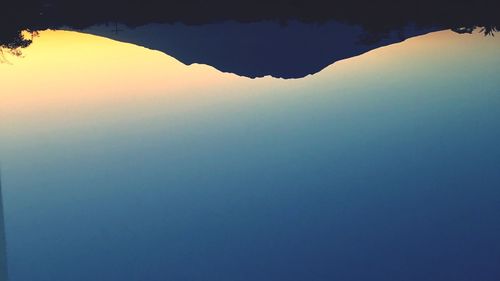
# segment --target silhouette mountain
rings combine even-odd
[[[38,30],[68,26],[75,28],[83,28],[108,22],[119,22],[129,26],[138,26],[150,23],[167,23],[180,22],[190,24],[201,24],[228,21],[252,22],[266,20],[285,22],[289,20],[296,20],[306,22],[324,22],[329,20],[365,26],[363,27],[373,33],[385,32],[399,29],[411,23],[421,26],[437,26],[445,28],[456,28],[480,26],[493,30],[500,26],[500,18],[498,14],[500,3],[495,0],[478,0],[474,1],[456,0],[356,0],[350,1],[328,0],[187,0],[180,1],[176,0],[75,0],[71,1],[59,0],[27,0],[23,1],[7,1],[2,4],[2,13],[0,19],[0,45],[22,46],[25,42],[18,37],[19,31],[27,29]]]
[[[329,22],[321,24],[308,24],[294,21],[284,25],[273,22],[247,23],[230,22],[201,25],[169,24],[151,24],[131,29],[123,26],[109,26],[103,25],[84,29],[83,32],[102,36],[125,42],[131,43],[164,52],[186,64],[199,63],[211,65],[219,70],[253,78],[269,75],[281,78],[300,78],[319,71],[336,61],[355,56],[375,48],[401,41],[407,38],[429,32],[436,29],[410,27],[388,34],[384,38],[371,43],[363,42],[365,33],[362,27],[334,22]]]
[[[0,20],[0,46],[11,50],[28,46],[32,41],[21,36],[21,30],[36,30],[68,28],[85,31],[163,51],[187,64],[197,62],[210,64],[223,71],[228,71],[251,77],[270,75],[287,78],[299,77],[319,71],[327,65],[337,60],[360,54],[374,48],[400,41],[406,38],[434,30],[451,29],[461,33],[471,32],[477,27],[490,36],[500,28],[499,2],[495,0],[466,1],[462,0],[356,0],[350,1],[328,0],[161,0],[131,0],[127,1],[109,0],[76,0],[72,1],[54,0],[28,0],[24,1],[10,1],[3,4]],[[121,32],[105,32],[92,26],[120,24]]]

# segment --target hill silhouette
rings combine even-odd
[[[24,1],[9,1],[2,4],[2,14],[0,18],[0,45],[14,47],[29,44],[19,38],[19,31],[28,29],[37,30],[67,26],[74,28],[83,28],[108,22],[119,22],[131,27],[152,23],[169,23],[180,22],[188,24],[200,24],[227,21],[253,22],[264,20],[283,22],[294,20],[306,22],[323,22],[331,20],[339,22],[361,25],[369,32],[375,34],[398,29],[412,23],[421,26],[436,26],[461,30],[478,26],[484,27],[486,31],[499,29],[500,22],[498,1],[490,0],[467,1],[461,0],[423,0],[417,1],[401,0],[358,0],[350,1],[328,0],[246,0],[239,1],[229,0],[132,0],[128,1],[108,0],[76,0],[72,1],[56,0],[28,0]]]
[[[359,54],[377,47],[400,41],[406,38],[434,30],[451,29],[460,33],[469,33],[478,27],[486,35],[492,35],[500,28],[499,3],[492,0],[464,1],[440,0],[434,1],[428,0],[414,1],[378,0],[374,1],[360,0],[349,1],[329,0],[257,0],[251,1],[207,0],[144,0],[118,1],[76,0],[72,1],[54,0],[28,0],[23,2],[13,1],[5,3],[0,21],[0,47],[12,50],[28,46],[32,40],[21,36],[21,30],[38,30],[66,28],[80,30],[89,30],[95,25],[118,24],[125,30],[157,24],[183,24],[189,26],[208,26],[197,30],[203,30],[212,37],[202,43],[207,48],[202,52],[192,44],[200,44],[199,35],[188,27],[180,28],[190,37],[174,46],[138,37],[126,39],[127,35],[99,34],[112,38],[164,51],[188,64],[198,62],[210,64],[224,71],[228,71],[251,77],[270,75],[287,78],[300,77],[316,72],[334,61]],[[300,31],[284,34],[275,30],[276,25],[295,25],[299,23],[318,25],[321,29],[330,31],[321,33],[306,31]],[[248,33],[248,28],[242,28],[241,36],[232,32],[227,33],[223,28],[216,31],[213,26],[218,24],[226,26],[238,23],[253,23],[247,26],[259,27]],[[235,61],[232,57],[241,56],[241,49],[251,50],[246,60]],[[333,23],[344,26],[332,33],[329,26]],[[290,55],[295,55],[294,65],[290,65]],[[349,32],[354,32],[358,39],[354,40]],[[270,29],[262,28],[259,24],[267,24]],[[325,47],[338,46],[336,51]],[[241,41],[247,42],[247,47],[241,46]],[[297,64],[302,65],[302,69],[295,69]],[[314,46],[305,46],[308,41]],[[180,38],[171,34],[169,38]]]
[[[170,24],[150,24],[131,29],[123,26],[105,25],[96,26],[83,30],[83,32],[97,35],[161,51],[173,57],[186,64],[200,63],[210,65],[222,71],[253,78],[257,77],[270,76],[281,78],[300,78],[320,71],[336,61],[355,56],[376,48],[401,41],[407,38],[423,34],[435,30],[427,28],[419,28],[411,26],[401,30],[387,34],[381,39],[374,42],[364,42],[365,33],[362,27],[334,22],[329,22],[321,24],[308,24],[291,20],[286,26],[274,22],[266,21],[250,23],[229,22],[200,25]]]

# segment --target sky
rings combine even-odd
[[[0,149],[10,280],[97,280],[478,280],[497,281],[499,272],[500,159],[499,91],[500,39],[478,35],[461,35],[448,31],[430,33],[338,62],[312,76],[288,80],[268,77],[252,79],[218,71],[211,66],[195,64],[188,67],[164,53],[92,35],[66,31],[42,31],[21,58],[7,57],[11,64],[0,64],[1,89],[0,96]]]

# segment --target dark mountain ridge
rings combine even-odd
[[[29,42],[19,37],[20,30],[40,30],[65,26],[76,28],[85,28],[93,25],[114,22],[121,23],[131,27],[152,23],[169,23],[180,22],[188,24],[201,24],[227,21],[252,22],[267,20],[283,23],[292,20],[321,23],[329,20],[363,26],[373,40],[381,38],[390,31],[400,29],[412,23],[418,26],[449,28],[462,32],[468,32],[477,26],[484,27],[485,32],[492,32],[500,27],[499,2],[492,0],[465,1],[442,0],[401,1],[393,0],[359,1],[317,0],[259,0],[247,1],[213,0],[209,1],[197,0],[135,0],[127,1],[109,0],[105,1],[91,0],[76,0],[72,1],[56,0],[29,0],[25,1],[10,1],[3,4],[0,20],[0,46],[13,48],[26,46]]]

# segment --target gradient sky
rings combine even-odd
[[[204,65],[185,66],[164,53],[99,37],[70,31],[43,31],[21,58],[7,57],[11,64],[0,64],[1,89],[0,96],[0,150],[11,281],[210,280],[416,280],[473,280],[496,281],[500,275],[500,188],[500,92],[500,38],[458,34],[446,30],[414,38],[336,63],[316,75],[294,80],[269,78],[251,79],[221,72]]]

